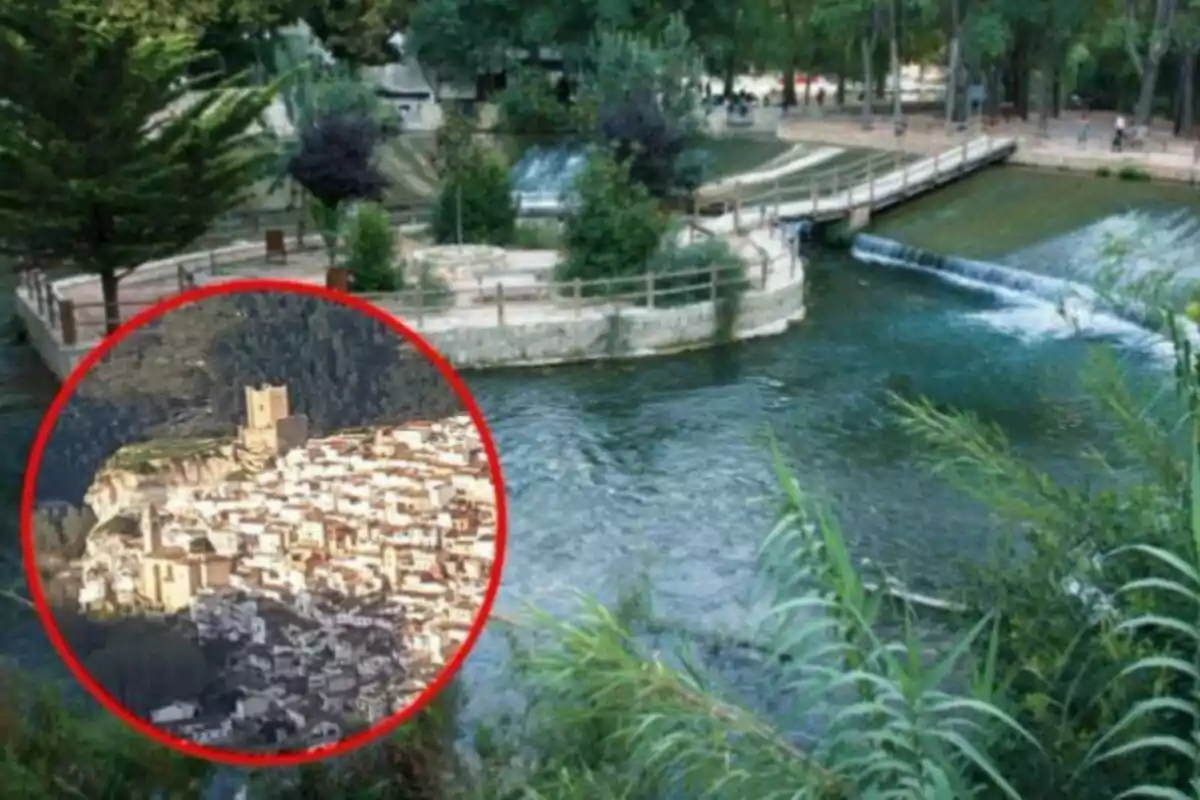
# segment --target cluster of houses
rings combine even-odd
[[[460,647],[482,605],[495,554],[496,507],[489,465],[474,423],[465,416],[309,439],[307,419],[289,412],[285,387],[247,389],[247,425],[239,432],[239,448],[270,456],[262,467],[237,474],[211,488],[171,493],[163,504],[147,503],[136,512],[136,534],[92,536],[79,568],[82,581],[78,602],[85,611],[147,612],[171,618],[225,665],[203,697],[183,697],[151,714],[151,721],[196,741],[244,746],[320,745],[344,736],[349,725],[377,721],[411,703]]]

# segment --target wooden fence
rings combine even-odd
[[[957,156],[959,150],[965,163],[971,142],[986,131],[977,121],[964,130],[947,135],[953,146],[931,154],[907,151],[902,145],[893,150],[875,151],[854,159],[781,176],[768,181],[742,182],[735,180],[705,196],[703,192],[694,200],[692,214],[703,216],[734,214],[736,226],[742,223],[741,217],[746,207],[758,208],[761,216],[766,217],[765,207],[777,209],[782,204],[806,200],[815,204],[822,198],[836,195],[844,191],[866,188],[869,195],[877,182],[899,172],[903,176],[906,168],[916,162],[933,160],[934,175],[941,174],[939,160]],[[902,144],[903,135],[896,138]]]
[[[429,319],[455,313],[472,315],[485,308],[495,315],[495,324],[503,326],[512,322],[513,307],[535,305],[582,314],[585,308],[600,306],[659,308],[690,302],[713,302],[729,290],[762,289],[767,285],[772,260],[764,249],[756,245],[756,264],[733,267],[714,266],[693,270],[565,282],[541,281],[516,285],[477,279],[476,286],[433,286],[388,293],[373,293],[357,295],[420,327]],[[78,302],[65,297],[53,284],[34,272],[25,273],[23,287],[33,300],[39,315],[64,345],[72,346],[97,342],[105,335],[104,302]],[[175,292],[166,292],[156,298],[118,302],[118,313],[124,320]],[[335,288],[345,288],[345,269],[337,268],[328,271],[325,283]],[[180,270],[179,290],[195,284],[195,274]],[[790,275],[793,280],[799,265],[795,248],[790,248]],[[235,280],[237,269],[225,269],[213,274]]]

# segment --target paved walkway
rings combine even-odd
[[[1084,122],[1078,112],[1069,112],[1059,119],[1052,119],[1046,133],[1040,130],[1036,120],[1025,122],[1018,119],[997,122],[984,128],[988,135],[1013,138],[1019,144],[1011,163],[1093,172],[1102,167],[1115,170],[1125,166],[1135,166],[1160,179],[1191,181],[1200,175],[1195,141],[1173,137],[1170,122],[1159,119],[1151,126],[1148,141],[1142,149],[1112,152],[1111,144],[1115,113],[1091,113],[1087,140],[1080,143],[1079,134]],[[784,140],[829,143],[843,146],[894,149],[926,154],[942,151],[962,140],[964,132],[946,131],[943,117],[932,115],[908,115],[908,130],[903,137],[896,137],[890,116],[879,116],[872,131],[863,130],[860,119],[839,115],[822,118],[808,115],[788,118],[781,123],[779,134]],[[976,120],[972,135],[978,132],[980,123]]]
[[[833,159],[845,152],[841,147],[819,147],[814,150],[799,154],[791,160],[747,172],[739,173],[705,185],[696,192],[703,200],[710,201],[715,197],[750,185],[765,184],[812,169]]]
[[[945,140],[939,152],[859,182],[844,189],[815,197],[809,196],[776,204],[773,212],[783,219],[823,216],[846,213],[858,207],[881,208],[894,204],[917,190],[929,188],[939,182],[939,176],[986,163],[998,153],[1012,146],[1014,140],[1004,137],[980,135],[947,146]],[[706,221],[706,227],[718,233],[729,233],[735,230],[738,216],[732,212]],[[751,214],[742,214],[742,222],[756,217]],[[760,215],[765,212],[765,207],[759,208]]]

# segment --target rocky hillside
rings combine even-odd
[[[242,467],[242,462],[231,441],[200,439],[166,439],[126,446],[113,455],[97,473],[84,495],[84,502],[101,524],[125,509],[137,509],[147,502],[164,502],[175,488],[204,488],[214,486]]]

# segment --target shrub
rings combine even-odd
[[[673,233],[665,238],[662,246],[651,260],[648,270],[655,274],[656,304],[666,306],[706,301],[712,298],[712,285],[714,278],[717,283],[717,299],[729,298],[742,293],[748,287],[745,266],[742,260],[732,249],[726,240],[721,238],[703,238],[689,244],[681,244],[679,237]]]
[[[703,171],[694,147],[701,131],[700,96],[702,61],[682,14],[670,14],[661,28],[636,34],[603,31],[597,36],[580,89],[581,105],[590,109],[596,117],[596,134],[600,142],[622,149],[618,159],[632,158],[631,173],[633,180],[644,183],[654,196],[665,197],[674,190],[694,188],[703,182]]]
[[[509,245],[513,240],[518,208],[513,198],[508,165],[498,152],[470,141],[454,158],[454,167],[448,171],[436,203],[431,227],[434,238],[438,243],[460,243],[473,244]]]
[[[0,667],[0,783],[5,797],[119,797],[141,800],[157,797],[196,797],[215,771],[211,763],[179,755],[143,737],[107,715],[98,715],[79,704],[63,700],[63,687],[37,681],[6,664]]]
[[[544,71],[518,68],[509,74],[508,85],[497,99],[501,127],[507,133],[522,135],[556,135],[575,131],[579,121],[569,97],[564,97],[559,86],[551,84]]]
[[[369,203],[357,206],[350,221],[347,236],[347,252],[344,265],[350,273],[351,289],[356,292],[391,292],[400,288],[401,282],[395,263],[395,236],[387,213],[379,204]]]
[[[643,185],[656,198],[666,198],[676,188],[676,162],[684,151],[685,138],[681,129],[669,119],[650,89],[642,87],[633,90],[618,100],[601,108],[598,120],[598,129],[601,140],[612,148],[617,161],[628,164],[631,179]]]
[[[1118,179],[1126,181],[1139,182],[1151,181],[1151,174],[1140,168],[1131,165],[1127,165],[1120,168],[1117,173]]]
[[[627,165],[616,163],[606,149],[596,149],[575,181],[575,205],[564,224],[563,240],[565,256],[556,269],[556,279],[560,281],[618,279],[644,275],[651,258],[658,249],[667,221],[646,188],[630,180]],[[636,289],[632,280],[615,280],[608,284],[585,286],[585,295],[612,293],[623,294]]]
[[[1104,166],[1096,168],[1095,173],[1097,177],[1105,178],[1109,177],[1113,174],[1111,168]]]
[[[555,221],[525,221],[517,222],[513,244],[517,248],[532,250],[554,250],[559,248],[562,242],[562,232],[560,227]]]

